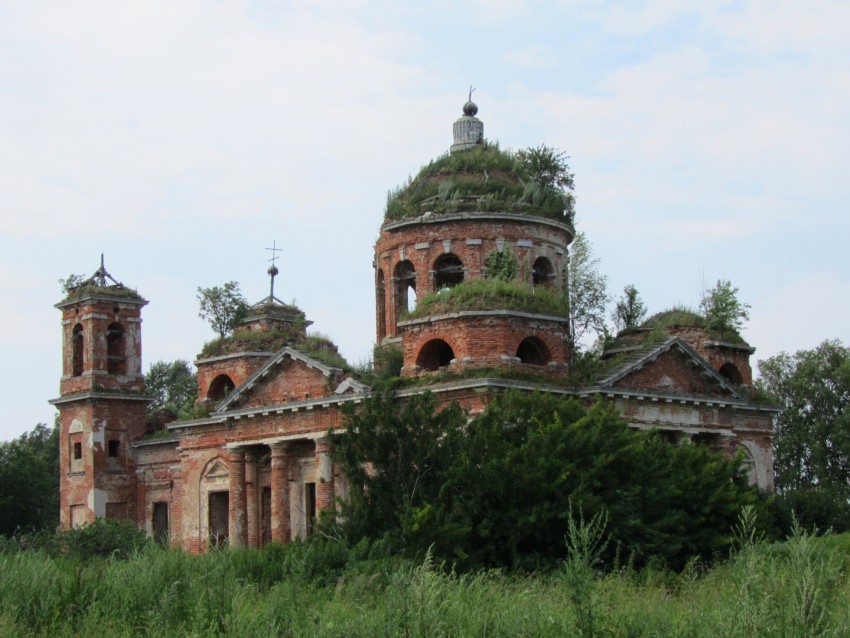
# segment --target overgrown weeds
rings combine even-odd
[[[402,319],[411,319],[431,315],[462,311],[491,310],[511,310],[562,317],[567,317],[568,309],[566,298],[547,286],[532,286],[516,281],[506,281],[496,278],[466,280],[450,288],[445,288],[425,296],[419,300],[416,309],[403,315]]]
[[[147,543],[126,557],[51,555],[40,548],[22,552],[17,545],[0,554],[0,634],[20,636],[183,636],[187,635],[292,636],[541,636],[564,635],[603,636],[845,636],[850,630],[846,601],[850,595],[846,567],[850,535],[818,538],[798,528],[786,543],[770,544],[749,533],[746,522],[734,555],[712,568],[692,564],[679,574],[651,567],[636,571],[626,568],[605,573],[596,568],[594,558],[604,537],[604,521],[595,517],[587,521],[575,520],[566,543],[564,570],[531,574],[482,571],[460,574],[426,556],[416,563],[393,557],[366,543],[350,549],[326,540],[254,549],[213,551],[199,557]]]

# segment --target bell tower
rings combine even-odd
[[[114,279],[106,270],[101,255],[101,265],[92,277],[69,289],[66,298],[54,306],[62,312],[62,376],[60,380],[60,396],[50,402],[59,410],[60,433],[60,526],[64,528],[93,522],[98,517],[136,520],[135,464],[129,444],[145,434],[147,398],[141,366],[141,308],[148,303],[136,292]]]

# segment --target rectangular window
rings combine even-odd
[[[120,448],[120,441],[112,439],[108,441],[108,457],[118,457]]]
[[[209,543],[211,547],[226,544],[229,534],[229,491],[222,491],[220,492],[210,492],[208,498],[208,517]]]
[[[167,542],[169,529],[168,516],[168,502],[155,502],[153,505],[153,527],[154,537],[157,542],[162,543]]]
[[[305,492],[306,519],[306,527],[308,536],[312,535],[316,517],[316,483],[305,483],[306,493]]]
[[[80,460],[82,457],[82,451],[81,442],[73,442],[73,460]]]

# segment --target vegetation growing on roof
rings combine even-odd
[[[490,310],[512,310],[565,317],[567,313],[567,304],[565,298],[546,286],[533,287],[522,282],[488,278],[466,280],[453,287],[443,289],[425,296],[418,303],[416,308],[402,317],[403,319],[413,319],[425,316],[463,311]]]
[[[503,281],[511,281],[515,279],[518,271],[518,263],[514,252],[507,245],[500,251],[493,251],[488,254],[485,261],[486,277],[494,279],[499,279]]]
[[[230,335],[218,338],[204,344],[199,357],[206,358],[242,352],[249,350],[268,351],[276,351],[285,346],[294,344],[298,337],[294,330],[274,330],[266,332],[261,332],[249,330],[237,330]]]
[[[317,333],[306,336],[300,335],[297,330],[275,330],[267,332],[261,332],[249,330],[237,330],[232,335],[206,342],[198,358],[207,358],[248,351],[276,352],[282,348],[288,346],[331,367],[337,367],[349,373],[353,367],[339,353],[337,347],[328,336]]]
[[[81,299],[92,296],[104,296],[135,300],[142,300],[142,297],[137,290],[121,285],[100,286],[93,284],[83,284],[67,289],[64,301],[69,301]]]
[[[219,337],[223,338],[234,332],[237,326],[248,313],[250,306],[240,290],[239,282],[229,281],[220,286],[215,286],[208,288],[197,287],[197,298],[199,302],[199,317],[208,321],[213,330],[218,333]]]
[[[447,153],[426,165],[404,185],[388,193],[384,220],[391,221],[419,216],[427,212],[438,213],[473,212],[512,212],[544,217],[571,224],[574,214],[573,178],[563,153],[544,146],[516,152],[500,149],[498,143],[485,142],[473,148],[455,153]]]
[[[352,367],[342,355],[338,352],[338,348],[328,336],[319,333],[315,333],[307,336],[304,340],[293,346],[294,348],[308,356],[321,362],[329,366],[339,368],[347,372],[352,371]]]
[[[691,327],[703,329],[711,339],[738,345],[746,345],[746,340],[736,331],[720,331],[709,326],[704,316],[692,309],[684,306],[676,306],[670,309],[654,314],[642,323],[639,327],[623,330],[613,339],[606,344],[606,351],[616,351],[626,348],[630,349],[657,344],[666,340],[672,335],[670,328],[686,328]]]

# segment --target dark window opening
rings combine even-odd
[[[226,375],[218,375],[211,383],[207,395],[208,398],[214,401],[219,401],[225,398],[229,393],[235,389],[235,383]]]
[[[435,290],[452,287],[462,282],[464,278],[464,268],[462,262],[455,254],[447,253],[440,256],[436,261],[434,267],[434,272]]]
[[[119,456],[120,444],[119,440],[112,439],[108,441],[108,456],[114,458]]]
[[[80,376],[83,372],[83,327],[78,324],[74,326],[72,334],[72,376]]]
[[[448,366],[455,357],[453,350],[444,340],[436,339],[425,344],[420,351],[417,360],[417,365],[423,369],[432,371],[442,367]]]
[[[547,346],[538,338],[534,337],[530,337],[523,340],[520,344],[517,350],[516,355],[523,363],[537,365],[544,365],[548,363],[550,359],[550,355]]]
[[[74,442],[73,445],[73,460],[80,460],[82,457],[82,451],[81,442]]]
[[[386,335],[386,322],[385,289],[385,279],[383,270],[378,269],[376,283],[376,310],[377,332],[377,336],[379,343]]]
[[[263,487],[262,491],[261,506],[261,546],[265,546],[271,542],[271,487]]]
[[[110,374],[126,374],[125,332],[122,326],[117,323],[113,323],[108,326],[107,333],[107,372]]]
[[[726,363],[720,368],[719,373],[726,380],[736,385],[741,385],[743,379],[741,374],[737,367],[730,363]]]
[[[168,502],[155,502],[153,505],[153,533],[155,541],[162,544],[166,543],[168,539],[169,528],[168,517]]]
[[[553,281],[555,277],[554,269],[550,260],[545,257],[538,257],[535,261],[532,267],[532,281],[534,285],[544,285]]]
[[[400,316],[403,311],[411,311],[415,308],[416,302],[416,272],[412,263],[408,260],[405,260],[396,265],[394,277],[396,297],[396,315]]]
[[[229,535],[229,491],[221,491],[219,492],[211,492],[208,497],[208,520],[209,542],[210,546],[221,546],[227,543]]]
[[[721,438],[719,434],[708,432],[701,432],[693,435],[691,440],[694,444],[701,445],[714,449],[718,449],[719,447]]]
[[[316,519],[316,483],[305,483],[305,490],[306,532],[308,536],[312,535]]]

